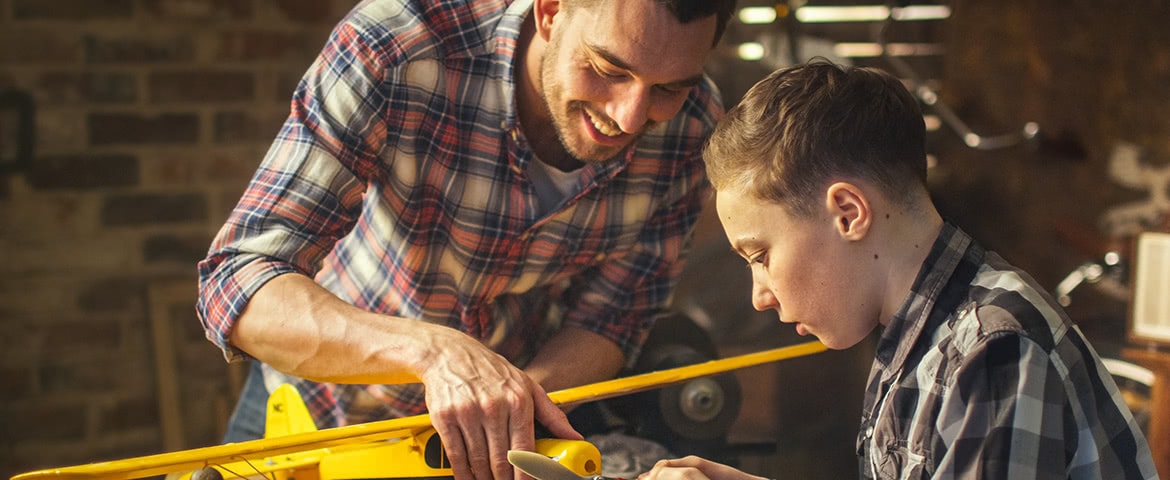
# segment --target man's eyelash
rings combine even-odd
[[[596,61],[589,61],[588,64],[591,69],[598,75],[604,77],[610,77],[614,76],[614,75],[605,70],[601,68]]]

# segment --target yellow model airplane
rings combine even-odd
[[[212,480],[220,478],[254,478],[310,480],[371,478],[420,479],[452,478],[453,474],[427,414],[321,430],[317,430],[295,387],[284,386],[271,393],[268,403],[265,438],[256,440],[76,466],[40,470],[17,475],[11,480],[58,479],[131,479],[169,474],[170,479]],[[576,387],[551,393],[550,398],[558,405],[567,406],[621,396],[746,367],[818,353],[827,349],[817,341]],[[597,448],[588,442],[556,439],[541,439],[536,442],[536,452],[551,458],[581,476],[598,476],[601,471],[601,458]]]
[[[266,458],[261,462],[242,460],[227,464],[210,465],[188,473],[168,476],[168,480],[216,480],[226,478],[257,476],[274,479],[337,479],[404,478],[419,479],[451,476],[450,466],[444,454],[439,437],[432,427],[412,431],[409,435],[390,441],[359,443],[311,449]],[[268,399],[265,436],[271,438],[318,431],[296,388],[286,383],[275,390]],[[553,459],[579,476],[600,474],[601,459],[599,450],[589,442],[557,439],[541,439],[536,442],[536,452]]]

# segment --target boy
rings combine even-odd
[[[830,348],[845,349],[862,341],[879,325],[883,327],[868,385],[857,443],[861,478],[1061,478],[1094,479],[1157,478],[1149,448],[1113,381],[1079,330],[1031,277],[980,246],[936,211],[927,191],[923,119],[916,101],[896,78],[878,70],[814,63],[779,70],[755,85],[716,128],[703,155],[715,190],[718,215],[733,249],[749,262],[753,278],[752,303],[757,310],[776,310],[781,322],[794,324],[798,333],[815,335]],[[643,479],[704,478],[722,480],[759,478],[701,458],[660,461]]]

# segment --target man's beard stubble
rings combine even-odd
[[[624,146],[614,149],[609,149],[594,144],[586,137],[581,139],[582,143],[598,147],[595,152],[583,151],[572,146],[569,140],[573,135],[571,118],[575,116],[582,119],[581,122],[589,122],[589,116],[586,112],[588,102],[576,100],[567,102],[564,115],[557,115],[553,110],[553,105],[561,103],[565,96],[564,89],[558,81],[548,81],[555,78],[555,68],[561,49],[562,40],[559,35],[553,35],[545,55],[541,60],[540,81],[541,88],[540,92],[546,113],[552,122],[552,126],[558,141],[566,154],[573,159],[575,164],[605,163],[616,159],[631,147],[654,123],[649,121],[635,134],[631,135],[629,140]],[[604,115],[600,115],[616,129],[620,130],[614,121]],[[584,128],[596,128],[589,125]]]

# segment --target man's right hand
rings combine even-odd
[[[425,362],[429,367],[419,375],[426,389],[426,403],[433,423],[442,440],[456,479],[484,480],[514,478],[518,480],[526,477],[507,462],[507,451],[513,449],[530,451],[534,449],[534,419],[547,427],[552,434],[566,439],[582,439],[581,435],[572,428],[563,411],[552,402],[539,384],[505,359],[464,334],[450,329],[449,334],[435,335],[436,345],[430,350],[434,356]]]
[[[507,462],[507,449],[534,449],[534,419],[547,427],[552,434],[569,439],[581,439],[581,435],[572,428],[564,414],[535,380],[471,337],[449,327],[368,312],[346,303],[302,274],[285,274],[274,278],[257,291],[232,330],[232,344],[285,373],[320,382],[372,384],[395,384],[421,381],[425,388],[425,401],[433,423],[442,440],[457,480],[526,479]]]

